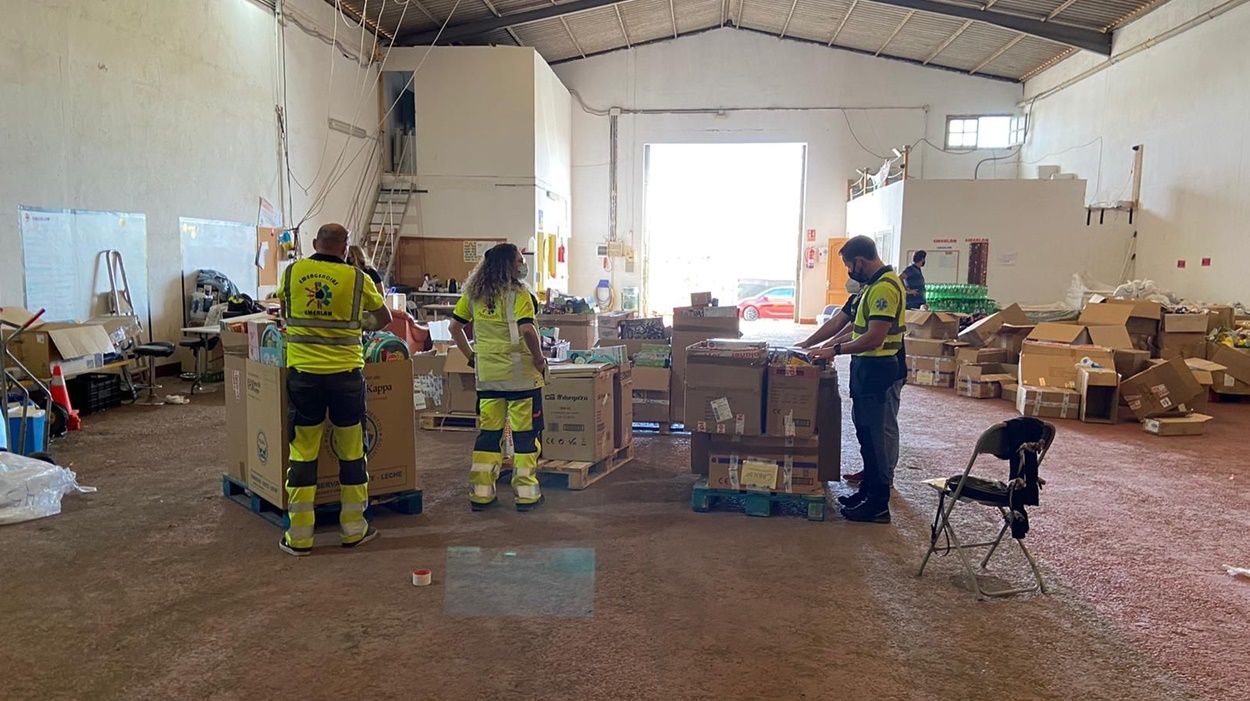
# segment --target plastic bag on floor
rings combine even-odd
[[[66,468],[13,453],[0,451],[0,525],[12,524],[60,514],[62,497],[72,492],[85,493],[96,492],[95,488],[78,486],[75,474]]]

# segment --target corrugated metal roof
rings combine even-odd
[[[1072,52],[1071,46],[978,21],[898,7],[884,0],[624,0],[620,3],[487,31],[457,43],[488,44],[522,44],[536,48],[548,62],[565,61],[722,26],[735,27],[826,44],[838,33],[831,46],[1019,81]],[[401,44],[409,37],[436,30],[450,18],[449,27],[577,2],[572,0],[326,0],[342,9],[354,22],[367,11],[367,24]],[[989,11],[1103,32],[1113,29],[1168,0],[981,0],[937,0],[947,4],[981,8],[988,3]]]

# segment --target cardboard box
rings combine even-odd
[[[1130,377],[1149,367],[1151,353],[1145,350],[1114,348],[1113,352],[1114,364],[1116,371],[1121,377]]]
[[[1032,331],[1027,335],[1025,340],[1050,343],[1090,345],[1090,337],[1086,327],[1082,325],[1046,322],[1036,325]]]
[[[916,356],[921,357],[939,357],[955,355],[957,349],[963,345],[958,342],[941,339],[913,338],[909,336],[905,338],[905,352],[908,357]]]
[[[931,370],[908,369],[907,384],[919,386],[940,387],[953,387],[955,382],[955,374],[952,372],[939,372]]]
[[[1207,341],[1205,332],[1201,333],[1185,333],[1163,332],[1158,337],[1158,343],[1159,357],[1166,360],[1195,358],[1200,359],[1205,359],[1207,354]]]
[[[1195,413],[1188,416],[1180,417],[1164,417],[1147,419],[1142,422],[1143,430],[1154,435],[1169,437],[1174,436],[1199,436],[1205,433],[1206,425],[1212,420],[1211,416],[1200,413]]]
[[[1001,399],[1009,402],[1014,406],[1016,403],[1019,385],[1015,382],[1007,382],[1005,381],[1001,383]]]
[[[1003,324],[988,345],[989,347],[1008,351],[1008,362],[1015,362],[1021,351],[1024,342],[1028,336],[1035,329],[1034,325]]]
[[[1206,312],[1186,314],[1165,313],[1162,318],[1161,329],[1162,333],[1195,333],[1205,335],[1209,329],[1209,321]]]
[[[959,317],[954,314],[916,310],[908,310],[906,316],[907,334],[909,338],[924,339],[955,339],[959,332]]]
[[[739,323],[736,307],[688,307],[674,309],[674,328],[672,336],[672,356],[671,409],[670,422],[686,424],[685,403],[687,349],[692,345],[714,338],[740,338]]]
[[[543,328],[553,328],[559,330],[559,340],[569,341],[573,350],[584,350],[594,348],[598,340],[598,321],[597,316],[590,314],[577,314],[553,315],[539,314],[536,320],[539,326]]]
[[[1178,358],[1154,366],[1134,376],[1121,381],[1121,393],[1137,420],[1143,420],[1169,414],[1188,413],[1190,404],[1203,393],[1203,389],[1185,363]]]
[[[1078,367],[1077,390],[1081,397],[1080,421],[1091,423],[1116,423],[1118,418],[1119,396],[1119,376],[1114,370],[1107,368],[1098,368]]]
[[[1120,349],[1129,350],[1134,349],[1133,341],[1126,328],[1122,326],[1092,326],[1087,326],[1087,330],[1091,344],[1116,350]]]
[[[765,366],[768,360],[768,352],[766,343],[745,344],[735,347],[728,347],[716,341],[704,341],[688,349],[686,388],[686,425],[689,430],[710,433],[726,433],[738,435],[761,435],[763,431],[763,417]]]
[[[370,480],[369,491],[372,496],[417,489],[415,416],[411,388],[412,368],[407,360],[365,365],[364,371],[367,389],[365,432],[365,442]],[[286,385],[287,369],[247,360],[245,386],[248,435],[247,484],[252,491],[280,508],[286,508],[285,473],[289,459],[288,443],[289,431]],[[331,446],[331,433],[328,420],[318,462],[316,504],[336,502],[339,498],[339,465]]]
[[[964,365],[959,368],[956,378],[956,389],[958,394],[962,396],[981,399],[996,398],[1001,396],[1003,382],[1013,383],[1019,368],[1013,365],[998,363],[988,363],[977,365]]]
[[[766,388],[765,435],[774,436],[808,437],[816,435],[819,387],[822,369],[815,366],[788,366],[781,363],[768,366]]]
[[[611,348],[623,346],[625,350],[625,354],[628,359],[634,359],[645,347],[664,346],[668,346],[670,342],[668,339],[650,340],[652,339],[601,339],[597,346],[601,348]]]
[[[632,444],[634,415],[633,408],[633,382],[631,370],[626,366],[618,367],[614,377],[613,391],[614,435],[614,449],[618,450]]]
[[[449,413],[476,414],[478,409],[475,375],[475,371],[469,364],[466,356],[454,345],[449,348],[444,361],[445,384],[442,410]]]
[[[1158,332],[1163,310],[1162,305],[1148,300],[1131,300],[1111,299],[1093,296],[1082,312],[1079,322],[1089,325],[1125,326],[1131,336],[1155,336]]]
[[[633,412],[635,421],[646,422],[666,423],[670,421],[670,392],[671,370],[664,368],[635,367],[632,372],[633,386]]]
[[[1232,328],[1235,323],[1235,309],[1227,305],[1213,305],[1207,309],[1208,331],[1223,328]]]
[[[1209,343],[1208,348],[1208,359],[1225,367],[1224,371],[1214,373],[1212,390],[1219,394],[1245,395],[1250,393],[1250,352],[1216,343]]]
[[[771,489],[766,486],[768,478],[752,480],[759,491],[779,491],[793,493],[822,493],[825,482],[840,479],[840,447],[836,441],[821,437],[791,438],[761,436],[743,437],[696,433],[691,435],[691,472],[707,476],[709,486],[718,489],[740,490],[749,488],[742,481],[742,469],[749,461],[758,470],[771,472],[771,466],[776,466],[778,475]],[[785,475],[787,462],[792,468],[788,482]],[[737,465],[737,480],[734,479],[733,468]]]
[[[246,485],[247,479],[247,472],[249,437],[247,414],[247,358],[235,355],[227,355],[225,359],[223,384],[226,433],[226,466],[225,473]]]
[[[1190,403],[1190,408],[1197,412],[1206,413],[1209,405],[1209,398],[1218,377],[1221,377],[1226,370],[1225,366],[1203,359],[1186,359],[1185,362],[1204,391],[1199,397]]]
[[[545,425],[543,444],[543,456],[551,459],[596,462],[613,454],[615,442],[614,366],[598,364],[574,365],[551,366],[549,382],[543,390]]]
[[[602,339],[615,339],[620,338],[620,323],[633,317],[634,312],[622,311],[610,312],[602,313],[597,316],[598,338]]]
[[[1081,406],[1081,396],[1075,389],[1048,387],[1037,387],[1020,384],[1016,393],[1016,409],[1021,415],[1042,418],[1075,419],[1079,417]]]
[[[906,361],[909,370],[926,371],[945,374],[953,374],[957,371],[958,365],[956,358],[948,357],[908,357]]]
[[[1076,365],[1087,357],[1100,366],[1107,368],[1114,368],[1114,356],[1110,349],[1095,346],[1073,345],[1027,341],[1020,357],[1018,385],[1025,386],[1047,388],[1075,388],[1077,380]]]
[[[692,307],[700,307],[711,306],[713,297],[711,292],[695,292],[690,294],[690,303]]]
[[[958,349],[955,356],[956,366],[971,364],[1000,363],[1011,363],[1015,361],[1019,353],[1013,354],[1008,350],[1000,348],[970,348],[966,347]]]
[[[1016,303],[973,324],[959,333],[958,340],[980,347],[990,343],[999,330],[1006,324],[1018,326],[1026,326],[1030,324],[1028,317]]]
[[[67,377],[101,367],[116,356],[116,351],[105,327],[97,324],[81,324],[70,322],[44,322],[31,327],[21,333],[9,347],[14,356],[31,372],[41,379],[51,378],[54,365],[59,365]]]
[[[414,395],[414,406],[418,414],[449,411],[447,407],[447,381],[445,367],[448,356],[431,352],[427,354],[420,354],[412,356]]]

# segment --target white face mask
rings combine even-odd
[[[860,283],[849,278],[846,282],[845,287],[846,291],[851,294],[856,294],[860,292],[862,288]]]
[[[522,280],[529,280],[529,272],[528,265],[524,263],[519,266],[517,273],[518,277]]]

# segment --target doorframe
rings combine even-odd
[[[793,321],[797,324],[802,322],[801,303],[804,297],[804,288],[803,279],[806,224],[806,194],[809,144],[802,141],[801,170],[799,189],[799,209],[798,244],[796,250],[796,261],[794,311]],[[812,244],[818,244],[817,240]],[[812,319],[813,324],[816,319]]]

